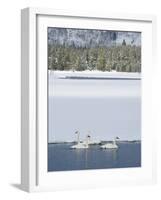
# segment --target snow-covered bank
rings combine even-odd
[[[122,72],[110,71],[112,72],[104,71],[106,72],[96,70],[90,71],[91,70],[79,71],[60,71],[54,70],[56,71],[50,70],[49,69],[49,73],[51,77],[57,78],[74,77],[88,77],[86,78],[90,77],[101,78],[99,77],[104,78],[102,77],[107,78],[123,78],[140,79],[141,77],[141,73],[134,73]]]
[[[141,73],[137,73],[117,72],[113,71],[113,72],[90,71],[80,71],[82,72],[77,71],[73,72],[74,71],[49,71],[48,82],[49,80],[49,96],[78,97],[96,97],[94,98],[101,97],[139,97],[141,94],[140,79],[141,81]]]

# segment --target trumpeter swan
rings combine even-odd
[[[117,149],[118,147],[117,143],[116,145],[116,140],[120,138],[119,137],[115,137],[112,143],[107,143],[105,144],[100,147],[102,149]]]
[[[89,144],[88,146],[90,137],[91,136],[87,135],[86,140],[87,141],[82,142],[81,143],[79,137],[80,133],[77,131],[74,133],[77,134],[77,144],[70,147],[73,149],[85,149],[89,148]]]

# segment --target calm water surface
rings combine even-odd
[[[118,144],[119,148],[117,150],[113,149],[109,150],[102,150],[99,145],[94,145],[92,146],[88,149],[70,149],[70,146],[74,144],[73,143],[61,144],[49,144],[48,147],[48,171],[62,171],[75,170],[96,169],[117,168],[138,167],[142,166],[141,165],[141,144],[140,142],[136,143],[131,143],[127,142],[125,143],[120,143]]]

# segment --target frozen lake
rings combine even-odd
[[[48,101],[48,113],[49,121],[48,119],[49,142],[58,141],[71,141],[75,140],[75,131],[79,130],[81,134],[81,139],[85,138],[86,135],[90,130],[91,136],[94,140],[112,140],[116,136],[120,137],[121,140],[141,140],[141,78],[139,73],[127,73],[91,72],[49,72],[48,81],[49,84],[48,91],[49,96]]]

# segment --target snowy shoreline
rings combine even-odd
[[[115,97],[138,97],[141,95],[140,86],[141,77],[141,73],[132,73],[122,72],[110,71],[112,72],[92,71],[57,71],[49,70],[48,72],[49,90],[49,96],[66,97],[72,96],[73,97],[108,97]]]
[[[106,72],[96,70],[90,71],[91,70],[79,71],[64,71],[52,70],[48,70],[50,76],[53,76],[55,78],[86,78],[88,79],[93,78],[97,79],[102,78],[102,79],[109,78],[118,79],[116,78],[123,79],[141,79],[141,73],[135,72],[137,73],[129,72],[118,72],[114,71],[108,72],[110,71],[104,71]]]

